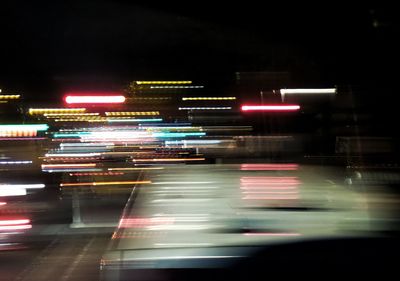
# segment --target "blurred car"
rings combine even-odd
[[[370,214],[375,211],[368,206],[365,194],[349,189],[340,178],[332,178],[332,171],[318,166],[287,164],[247,164],[243,165],[207,165],[170,167],[157,174],[156,181],[139,189],[134,199],[125,211],[119,225],[101,262],[101,280],[203,280],[207,278],[214,280],[264,280],[269,277],[317,277],[321,273],[338,276],[348,273],[366,276],[371,273],[385,274],[394,271],[395,253],[400,245],[395,237],[382,237],[379,223],[370,219]]]

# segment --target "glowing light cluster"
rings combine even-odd
[[[179,163],[193,161],[205,161],[203,157],[192,149],[180,148],[166,148],[163,141],[190,137],[195,138],[207,135],[198,127],[191,127],[189,123],[151,123],[144,126],[136,124],[123,124],[125,122],[149,122],[162,121],[162,118],[134,118],[117,116],[107,119],[111,122],[122,122],[122,124],[82,127],[76,126],[72,129],[62,129],[52,134],[52,141],[62,142],[58,148],[51,149],[41,158],[44,162],[41,166],[43,172],[58,173],[68,172],[70,176],[101,176],[122,175],[122,171],[144,170],[149,168],[139,166],[151,166],[158,162],[166,164],[172,162]],[[121,161],[137,167],[122,169],[119,173],[105,172],[101,161]],[[95,186],[104,184],[100,182],[73,182],[64,184],[61,186]],[[121,182],[107,182],[103,185],[132,184],[138,182]],[[129,114],[137,112],[126,112]],[[186,131],[175,131],[182,129]]]
[[[98,141],[107,142],[117,140],[119,141],[124,140],[147,140],[145,141],[156,140],[153,138],[182,138],[190,136],[204,136],[207,134],[204,132],[175,132],[163,131],[164,127],[144,127],[148,130],[120,130],[110,131],[106,133],[103,131],[75,132],[54,133],[54,138],[79,138],[83,141]],[[196,128],[190,128],[190,130],[194,130]],[[175,127],[178,129],[181,127]],[[169,131],[169,128],[165,129]]]

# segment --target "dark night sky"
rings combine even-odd
[[[43,98],[69,87],[115,88],[132,79],[201,79],[210,80],[229,77],[236,71],[290,71],[297,86],[351,84],[391,88],[397,80],[394,70],[399,64],[398,24],[393,7],[378,8],[363,6],[331,6],[327,4],[312,8],[302,6],[280,7],[248,1],[216,6],[216,1],[179,4],[148,4],[144,1],[16,1],[2,2],[0,13],[0,87],[4,89],[19,90],[34,98]]]

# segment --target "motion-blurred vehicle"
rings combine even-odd
[[[377,221],[372,216],[378,210],[368,203],[368,194],[353,190],[337,174],[336,168],[288,163],[253,163],[237,165],[207,165],[170,167],[158,173],[157,181],[138,189],[134,201],[125,210],[119,225],[101,262],[101,272],[102,280],[236,280],[264,280],[269,277],[280,278],[291,277],[320,278],[322,273],[337,277],[347,274],[366,277],[372,274],[386,275],[395,272],[395,254],[400,245],[394,234],[384,234],[385,227],[379,222],[388,218],[382,217]]]

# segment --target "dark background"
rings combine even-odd
[[[392,99],[395,95],[399,61],[398,50],[399,21],[393,6],[377,7],[363,5],[336,5],[325,3],[318,6],[304,6],[287,3],[279,6],[263,1],[227,2],[220,4],[216,1],[202,1],[158,4],[148,4],[144,1],[112,1],[108,0],[92,1],[17,1],[2,2],[0,12],[0,87],[9,92],[21,92],[27,97],[34,100],[59,99],[59,95],[68,89],[118,89],[132,79],[184,79],[228,82],[232,80],[236,71],[290,71],[292,80],[289,86],[328,87],[335,85],[352,85],[355,89],[360,88],[372,98],[378,97],[382,100]]]

